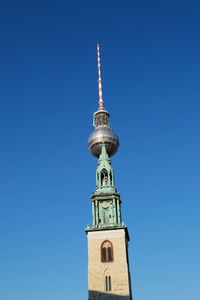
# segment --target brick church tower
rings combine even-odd
[[[91,195],[92,205],[92,215],[93,221],[92,225],[86,228],[88,243],[88,300],[108,300],[112,299],[119,300],[132,300],[128,254],[128,246],[129,236],[127,226],[122,222],[121,215],[121,204],[120,195],[115,186],[113,169],[111,165],[110,157],[117,152],[119,145],[119,141],[117,136],[114,131],[110,128],[109,119],[109,113],[104,109],[102,93],[101,67],[100,60],[99,45],[97,45],[98,62],[99,106],[98,110],[94,114],[94,122],[95,129],[88,138],[88,147],[91,153],[98,158],[98,163],[96,173],[96,185],[95,192]]]

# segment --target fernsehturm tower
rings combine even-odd
[[[92,203],[92,217],[93,221],[92,225],[87,227],[86,230],[88,241],[88,280],[89,300],[105,299],[132,300],[129,268],[128,251],[128,246],[129,236],[127,226],[122,222],[121,213],[121,204],[120,195],[116,188],[114,178],[114,172],[111,163],[110,157],[117,152],[119,145],[119,141],[115,132],[111,129],[109,121],[109,113],[105,110],[102,93],[102,87],[100,59],[99,44],[97,44],[98,66],[99,107],[93,117],[93,123],[95,129],[88,138],[88,147],[91,153],[98,158],[98,163],[96,173],[96,187],[94,192],[91,197]]]

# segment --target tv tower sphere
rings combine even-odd
[[[110,128],[108,120],[109,116],[109,114],[106,110],[102,109],[94,113],[95,125],[95,129],[90,135],[88,139],[88,147],[90,151],[94,156],[99,157],[101,153],[102,146],[102,142],[104,142],[106,146],[106,150],[109,157],[113,156],[117,151],[119,146],[119,142],[118,137],[114,131]]]
[[[90,151],[94,156],[99,157],[101,153],[102,146],[102,142],[104,142],[106,146],[106,150],[109,157],[110,157],[116,153],[118,149],[119,145],[119,141],[118,137],[114,131],[110,128],[109,121],[109,114],[104,108],[103,103],[102,90],[101,69],[100,61],[99,44],[97,44],[98,66],[98,73],[99,77],[98,81],[99,91],[99,108],[94,114],[94,120],[93,125],[95,126],[95,130],[91,133],[88,139],[88,147]]]

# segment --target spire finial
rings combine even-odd
[[[104,108],[103,104],[102,89],[102,85],[101,72],[100,57],[99,44],[97,44],[97,49],[98,65],[98,80],[99,96],[99,109],[103,109]]]

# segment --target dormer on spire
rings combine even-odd
[[[106,146],[104,141],[103,139],[102,144],[101,153],[99,159],[97,168],[96,173],[96,188],[95,193],[102,193],[107,192],[109,193],[116,192],[116,189],[114,185],[114,174],[113,169],[111,165],[111,162],[108,155],[106,151]]]

